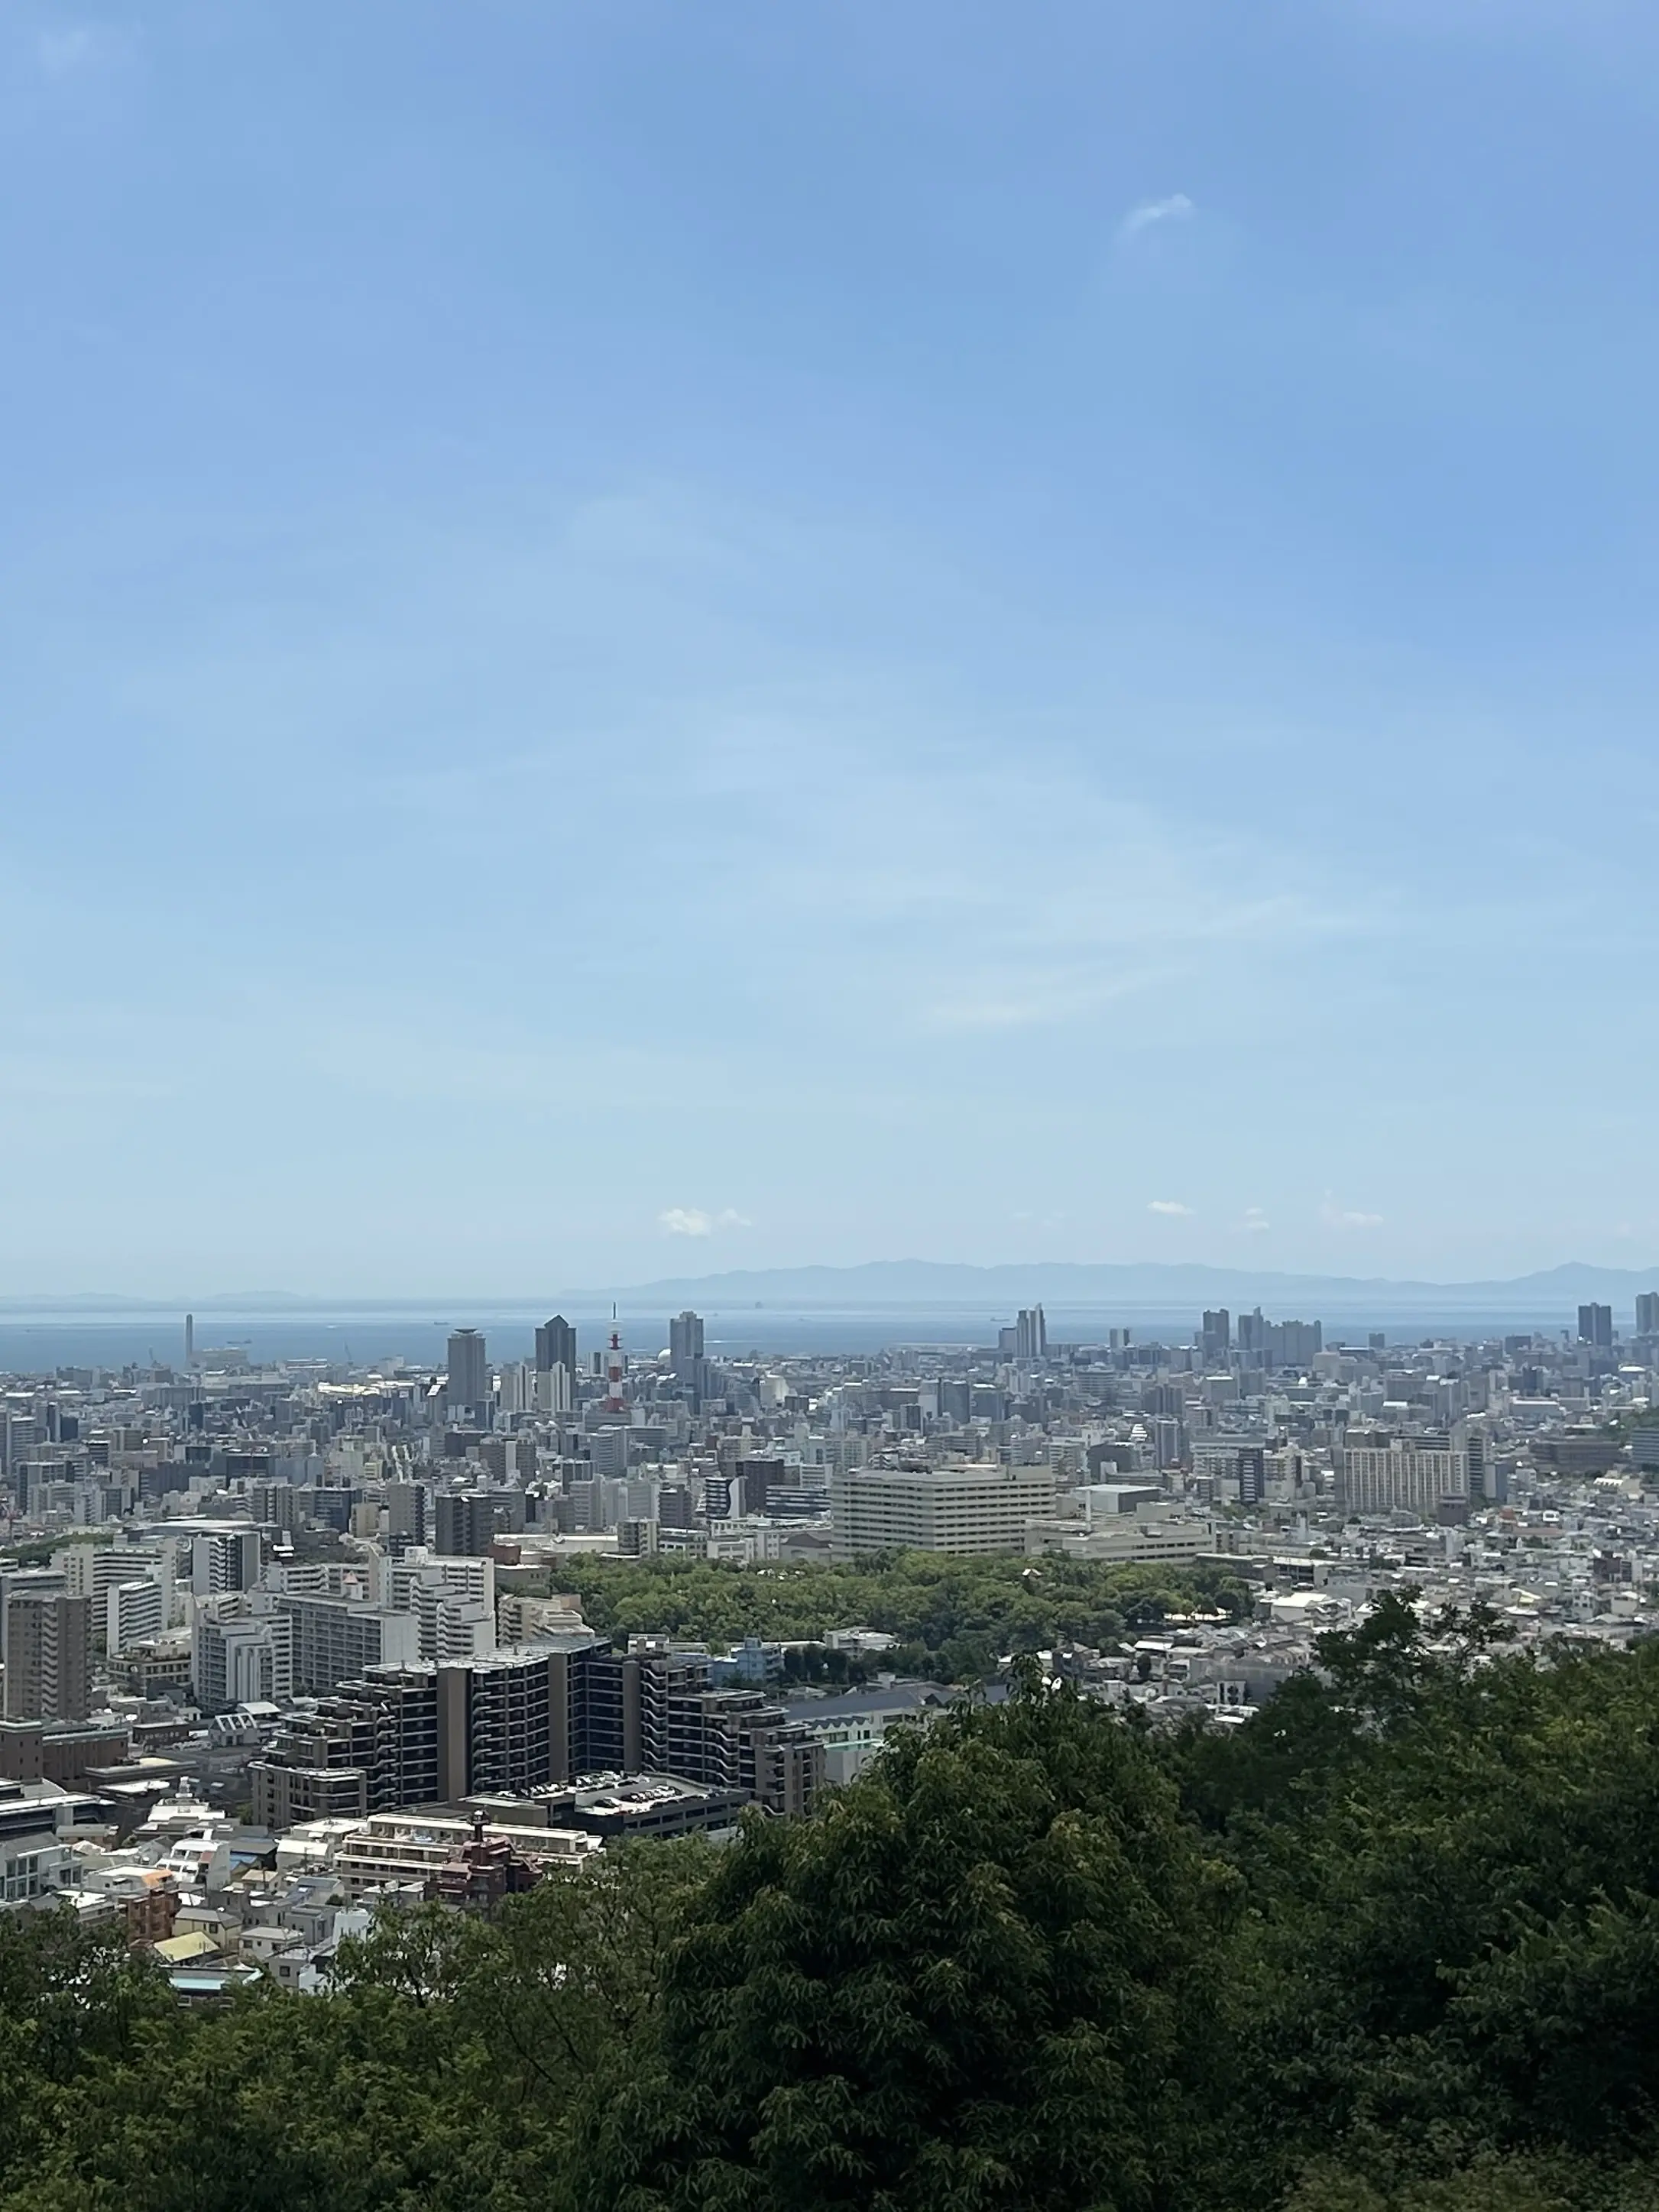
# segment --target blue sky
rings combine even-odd
[[[96,14],[0,4],[0,1289],[509,1293],[729,1267],[875,1259],[1170,1259],[1452,1278],[1659,1254],[1653,1176],[1659,278],[1659,15],[1597,0],[1165,1],[790,0],[181,4]]]

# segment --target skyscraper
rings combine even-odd
[[[489,1408],[489,1384],[485,1339],[477,1330],[469,1328],[453,1332],[448,1340],[448,1370],[447,1398],[451,1411],[463,1409],[481,1414]]]
[[[1042,1361],[1047,1354],[1046,1322],[1042,1305],[1037,1305],[1029,1310],[1020,1310],[1017,1316],[1015,1357],[1022,1363],[1031,1364]]]
[[[704,1325],[701,1316],[688,1310],[672,1318],[670,1323],[670,1347],[672,1369],[677,1377],[685,1382],[695,1382],[698,1364],[704,1356]]]
[[[1596,1349],[1611,1350],[1613,1343],[1613,1321],[1611,1305],[1591,1303],[1579,1305],[1577,1315],[1577,1335],[1579,1342]]]
[[[577,1357],[576,1335],[574,1328],[562,1316],[556,1316],[535,1331],[535,1363],[538,1372],[546,1372],[556,1366],[563,1367],[574,1385]]]
[[[1659,1291],[1638,1295],[1636,1301],[1636,1331],[1638,1335],[1659,1335]]]

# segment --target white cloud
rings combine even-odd
[[[1130,239],[1158,224],[1168,222],[1189,220],[1196,212],[1195,204],[1186,193],[1177,192],[1163,198],[1142,202],[1131,210],[1122,219],[1118,227],[1118,237],[1122,240]]]
[[[1246,1208],[1240,1226],[1248,1233],[1260,1233],[1267,1231],[1271,1225],[1268,1217],[1261,1207],[1253,1206]]]
[[[1148,1210],[1156,1215],[1176,1218],[1189,1218],[1194,1214],[1194,1209],[1182,1202],[1171,1200],[1160,1200],[1149,1202]]]
[[[104,26],[89,23],[67,23],[41,30],[34,43],[37,65],[46,76],[58,80],[112,58],[119,42],[116,35]]]
[[[658,1217],[659,1225],[665,1234],[700,1238],[710,1237],[720,1230],[751,1225],[746,1218],[730,1207],[714,1213],[700,1208],[672,1207],[664,1211]]]
[[[1321,1219],[1327,1227],[1340,1229],[1370,1229],[1381,1226],[1384,1218],[1380,1213],[1339,1207],[1328,1193],[1321,1208]]]

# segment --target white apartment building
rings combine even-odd
[[[229,1593],[198,1603],[191,1632],[191,1682],[197,1699],[210,1711],[262,1701],[276,1703],[293,1696],[295,1687],[293,1626],[277,1601],[262,1591]]]
[[[495,1561],[486,1557],[441,1554],[422,1549],[406,1551],[401,1559],[386,1560],[383,1566],[385,1601],[393,1611],[415,1611],[417,1589],[423,1585],[440,1585],[452,1595],[477,1600],[493,1610],[495,1604]]]
[[[421,1882],[458,1857],[477,1835],[473,1819],[410,1810],[379,1814],[350,1828],[339,1840],[332,1863],[352,1899],[389,1883]],[[576,1866],[604,1850],[603,1838],[585,1832],[486,1821],[483,1832],[485,1842],[506,1841],[520,1857]]]
[[[1368,1514],[1403,1511],[1433,1518],[1443,1500],[1465,1502],[1469,1495],[1468,1453],[1436,1440],[1404,1438],[1381,1444],[1346,1449],[1342,1455],[1340,1503],[1352,1513]]]
[[[412,1611],[419,1631],[419,1657],[443,1665],[458,1664],[492,1651],[496,1648],[496,1626],[493,1604],[481,1597],[454,1591],[435,1579],[421,1581],[414,1589]]]
[[[342,1682],[359,1679],[366,1668],[416,1662],[421,1657],[419,1622],[412,1613],[395,1612],[353,1599],[301,1596],[284,1593],[276,1599],[276,1607],[291,1626],[293,1639],[293,1690],[303,1694],[325,1694]]]
[[[442,1663],[459,1663],[496,1649],[496,1617],[494,1561],[487,1558],[410,1553],[401,1559],[385,1563],[387,1602],[392,1610],[411,1613],[418,1625],[420,1658]]]
[[[261,1567],[261,1541],[258,1531],[251,1523],[193,1535],[191,1547],[191,1585],[193,1595],[199,1599],[217,1596],[229,1591],[252,1589],[258,1582]]]
[[[119,1657],[141,1638],[159,1634],[167,1626],[167,1602],[159,1582],[147,1578],[137,1578],[111,1586],[104,1595],[104,1644],[109,1656]]]
[[[541,1597],[509,1591],[502,1593],[496,1601],[496,1624],[499,1640],[509,1645],[528,1643],[542,1636],[563,1634],[583,1628],[580,1599],[573,1595],[561,1594]]]
[[[1027,1523],[1054,1515],[1057,1488],[1054,1471],[1046,1465],[1008,1468],[988,1462],[915,1469],[842,1468],[833,1473],[830,1486],[831,1557],[842,1561],[884,1550],[907,1548],[961,1555],[1025,1551]]]
[[[106,1544],[82,1542],[64,1547],[53,1556],[53,1569],[63,1575],[67,1593],[90,1599],[95,1649],[113,1651],[118,1648],[107,1643],[110,1596],[119,1586],[148,1580],[156,1588],[160,1613],[151,1633],[174,1624],[173,1595],[177,1547],[173,1543],[155,1549],[122,1543]]]

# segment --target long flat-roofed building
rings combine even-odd
[[[908,1548],[962,1555],[1024,1551],[1028,1522],[1053,1516],[1056,1495],[1056,1475],[1050,1467],[969,1463],[914,1469],[845,1468],[833,1473],[830,1486],[831,1551],[836,1559],[845,1560],[887,1550]]]

